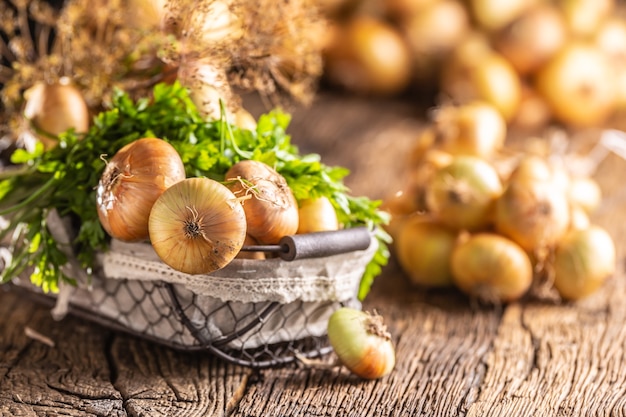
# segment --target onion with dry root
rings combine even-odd
[[[555,252],[553,267],[554,271],[554,286],[563,298],[569,300],[577,300],[588,296],[598,290],[604,283],[616,271],[616,251],[614,243],[610,235],[602,227],[592,225],[587,228],[570,230],[559,242]]]
[[[455,155],[467,155],[476,156],[487,159],[492,157],[503,148],[507,132],[507,125],[501,113],[493,106],[486,102],[480,101],[472,101],[458,106],[443,106],[435,111],[433,123],[436,135],[435,144],[443,151]]]
[[[615,108],[617,97],[615,86],[617,79],[607,56],[597,47],[589,43],[572,41],[566,45],[545,64],[536,74],[535,83],[537,90],[545,99],[555,117],[561,122],[576,127],[600,126],[606,122]]]
[[[423,216],[416,215],[404,221],[395,238],[394,246],[399,264],[412,283],[428,288],[445,287],[453,285],[451,265],[451,256],[457,240],[457,232],[450,229]]]
[[[150,240],[155,251],[162,261],[174,269],[189,274],[206,274],[224,267],[237,256],[246,238],[246,217],[240,201],[227,187],[216,181],[206,178],[188,178],[168,188],[155,202],[149,216],[149,226]]]
[[[531,158],[522,162],[512,174],[505,191],[496,203],[495,218],[495,225],[498,232],[510,238],[530,253],[539,253],[553,247],[566,232],[570,225],[570,207],[565,188],[560,186],[549,165],[536,158]]]
[[[356,16],[337,29],[324,52],[325,64],[325,77],[333,84],[360,94],[372,94],[389,95],[396,94],[404,90],[409,84],[411,75],[410,56],[409,48],[400,34],[389,24],[382,20],[366,16]]]
[[[297,233],[301,234],[306,233],[337,230],[339,226],[337,215],[335,209],[330,200],[325,196],[315,198],[305,199],[299,202],[299,223]]]
[[[275,170],[263,162],[252,160],[242,160],[231,167],[225,175],[227,187],[238,197],[248,197],[242,204],[246,217],[248,234],[262,244],[276,244],[283,236],[296,234],[299,226],[299,215],[297,202],[284,177]]]
[[[51,85],[40,81],[25,92],[26,103],[24,110],[24,116],[33,125],[36,138],[41,141],[46,149],[50,149],[58,144],[57,135],[70,129],[74,129],[78,133],[84,133],[89,129],[90,117],[88,107],[82,94],[78,88],[65,79]]]
[[[372,314],[348,307],[342,307],[334,312],[329,319],[327,328],[329,341],[340,362],[356,375],[366,379],[376,379],[386,376],[393,370],[396,361],[394,345],[380,315]]]
[[[426,196],[427,207],[436,219],[453,228],[474,231],[485,227],[492,222],[492,212],[496,201],[502,192],[502,184],[496,171],[489,163],[479,158],[467,156],[457,156],[450,164],[438,170],[427,187]]]
[[[149,239],[148,220],[152,206],[159,196],[170,186],[185,179],[185,169],[182,161],[176,150],[166,141],[156,138],[143,138],[132,142],[118,150],[107,164],[100,179],[96,192],[98,217],[105,231],[112,237],[125,241],[140,241]]]
[[[514,301],[526,294],[532,284],[533,276],[533,267],[530,259],[526,252],[518,245],[506,237],[493,233],[483,232],[461,239],[452,254],[451,263],[454,282],[461,291],[484,302],[496,304]]]

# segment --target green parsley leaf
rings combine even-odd
[[[31,280],[45,291],[58,291],[59,281],[75,282],[60,269],[67,261],[67,256],[47,228],[46,220],[48,211],[55,208],[59,215],[69,217],[78,228],[71,246],[82,266],[89,272],[97,253],[107,250],[110,239],[98,220],[96,204],[96,187],[108,159],[126,144],[143,137],[158,137],[172,144],[184,161],[187,177],[205,176],[222,182],[229,167],[243,159],[254,159],[267,163],[285,177],[297,200],[326,196],[331,200],[337,212],[339,220],[345,227],[368,226],[378,239],[378,251],[365,270],[358,297],[365,298],[375,277],[387,262],[389,237],[380,226],[388,222],[388,216],[378,209],[380,202],[352,196],[342,180],[350,173],[346,168],[324,166],[318,154],[300,155],[287,132],[291,116],[276,109],[259,117],[255,131],[241,129],[231,124],[223,117],[219,120],[207,120],[201,116],[190,98],[187,90],[178,83],[156,85],[151,99],[144,98],[134,101],[123,91],[115,91],[111,108],[96,115],[89,131],[81,137],[71,130],[58,136],[59,145],[46,152],[41,145],[30,151],[16,150],[11,161],[20,168],[0,173],[0,214],[10,221],[9,227],[0,233],[0,237],[12,236],[12,261],[2,270],[1,281],[6,282],[28,270],[32,271]]]

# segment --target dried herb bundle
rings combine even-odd
[[[287,107],[294,102],[308,102],[314,94],[316,83],[322,69],[319,34],[323,24],[312,0],[285,1],[265,0],[252,1],[240,0],[67,0],[58,6],[41,0],[0,0],[0,137],[9,134],[13,136],[24,127],[20,113],[24,103],[24,92],[37,82],[53,83],[64,77],[69,78],[82,92],[88,105],[94,113],[108,107],[115,88],[120,88],[134,97],[146,96],[157,82],[177,79],[193,92],[192,96],[203,113],[209,116],[218,116],[220,98],[233,111],[239,107],[239,95],[243,92],[259,92],[268,105]]]

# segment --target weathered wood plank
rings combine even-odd
[[[72,318],[66,319],[62,324],[54,322],[48,309],[37,305],[14,294],[2,291],[0,306],[0,362],[2,377],[0,381],[0,414],[10,416],[51,415],[86,416],[126,416],[120,395],[111,383],[109,368],[104,349],[112,334],[104,329],[96,329],[89,324]],[[52,347],[27,337],[24,332],[27,326],[49,338],[56,344]]]
[[[376,310],[384,316],[396,343],[397,355],[397,367],[389,377],[376,381],[363,381],[349,374],[345,369],[264,371],[261,383],[251,385],[234,416],[310,416],[403,416],[414,415],[447,416],[463,414],[477,396],[485,368],[483,362],[493,341],[499,321],[499,313],[489,309],[474,309],[463,296],[455,292],[423,292],[410,288],[394,265],[390,265],[363,307],[368,310]]]
[[[155,344],[130,337],[117,337],[111,347],[110,356],[115,375],[114,385],[124,399],[125,407],[131,415],[160,416],[221,416],[228,415],[236,405],[244,390],[252,371],[248,369],[219,362],[205,354],[179,352],[157,346]]]
[[[530,298],[501,309],[476,306],[456,291],[424,291],[411,287],[393,261],[376,281],[374,289],[363,308],[382,313],[397,344],[398,365],[389,377],[376,381],[361,381],[342,369],[282,368],[257,372],[221,362],[207,355],[179,352],[71,317],[55,323],[47,308],[0,289],[0,399],[0,414],[15,416],[67,415],[72,416],[271,416],[439,416],[526,415],[549,416],[626,415],[626,326],[626,307],[621,299],[626,290],[626,275],[622,269],[602,291],[579,303],[556,304],[550,300]],[[347,166],[352,172],[346,181],[355,194],[378,198],[386,197],[403,177],[405,156],[422,122],[417,117],[424,110],[396,103],[321,96],[309,112],[295,112],[292,126],[293,140],[303,151],[320,153],[326,164]],[[617,240],[620,259],[624,259],[626,244],[626,224],[624,217],[626,164],[612,155],[598,172],[603,189],[611,197],[594,220],[608,228]],[[55,341],[54,348],[28,338],[23,331],[27,325]]]
[[[0,315],[3,319],[0,326],[0,415],[17,416],[50,415],[87,416],[222,416],[230,414],[242,396],[252,370],[220,362],[207,354],[178,352],[128,335],[115,333],[91,323],[70,316],[57,323],[51,318],[49,308],[36,304],[16,293],[3,291],[0,295]],[[27,337],[24,332],[27,326],[54,341],[53,347]]]

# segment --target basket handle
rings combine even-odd
[[[323,257],[367,249],[371,243],[372,236],[369,230],[365,227],[355,227],[333,231],[327,231],[285,236],[275,245],[249,245],[242,247],[241,251],[252,251],[273,252],[278,254],[283,260],[290,261],[301,259]]]

